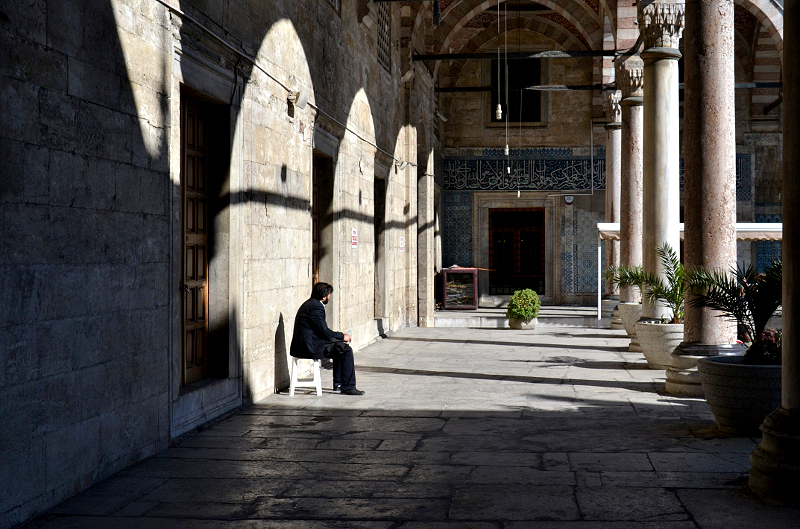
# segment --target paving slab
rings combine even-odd
[[[705,401],[664,394],[665,372],[648,368],[641,354],[630,353],[624,332],[591,327],[544,325],[532,331],[461,328],[404,329],[355,353],[358,384],[367,393],[360,397],[334,394],[326,371],[323,396],[300,391],[293,397],[281,392],[173,441],[174,446],[75,496],[29,524],[26,529],[108,528],[133,529],[332,529],[336,528],[419,529],[732,529],[755,527],[800,529],[800,510],[759,500],[747,490],[748,456],[759,440],[720,433]],[[555,316],[568,318],[567,310]]]

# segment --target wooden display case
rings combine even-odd
[[[450,309],[467,309],[476,310],[478,307],[478,272],[477,268],[450,268],[442,270],[443,300],[443,307],[445,310]]]

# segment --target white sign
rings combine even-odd
[[[399,241],[399,247],[401,252],[404,251],[404,246],[405,248],[404,241],[404,237],[402,236],[400,236]]]
[[[354,249],[358,247],[358,230],[355,228],[352,229],[351,238],[351,248],[355,248]]]

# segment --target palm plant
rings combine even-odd
[[[651,272],[644,272],[643,282],[648,286],[646,296],[649,302],[654,303],[659,300],[663,301],[672,311],[672,319],[667,323],[684,323],[684,302],[686,290],[684,266],[680,261],[676,252],[669,244],[665,243],[656,249],[657,254],[661,262],[666,281],[662,281],[662,279]]]
[[[640,294],[644,291],[644,274],[642,266],[631,266],[633,267],[623,266],[612,266],[606,269],[604,276],[606,281],[616,284],[621,288],[635,287],[639,290]]]
[[[728,318],[745,327],[753,340],[745,356],[745,362],[759,364],[780,363],[780,336],[774,331],[766,329],[766,325],[782,302],[782,263],[776,260],[760,275],[751,264],[746,268],[738,267],[729,274],[719,271],[709,271],[703,268],[693,269],[686,279],[695,295],[690,301],[691,305],[697,307],[707,307],[720,311],[720,316]]]
[[[649,302],[663,301],[672,311],[672,316],[668,323],[682,323],[684,318],[684,301],[686,289],[684,278],[684,267],[676,253],[669,244],[666,243],[656,249],[657,254],[661,262],[665,277],[665,281],[653,273],[646,271],[640,266],[627,267],[623,266],[611,267],[606,270],[605,276],[606,280],[613,282],[624,288],[625,287],[636,286]]]

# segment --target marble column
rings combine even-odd
[[[639,56],[631,56],[617,64],[616,73],[616,82],[621,91],[622,126],[621,131],[621,178],[620,201],[620,264],[627,267],[642,266],[642,258],[643,178],[642,174],[643,166],[643,111],[643,64]],[[633,325],[642,315],[641,294],[636,287],[620,288],[620,314],[631,339],[629,350],[633,352],[642,351]]]
[[[656,252],[657,247],[667,243],[677,252],[680,244],[679,218],[679,106],[678,59],[682,56],[678,49],[683,26],[684,3],[651,3],[646,5],[643,0],[637,3],[639,28],[644,41],[644,50],[640,55],[644,62],[643,77],[643,268],[665,279],[664,271]],[[645,299],[643,303],[643,318],[653,318],[672,317],[668,308],[660,302],[652,303]]]
[[[732,0],[686,0],[684,43],[684,111],[683,132],[684,164],[684,263],[687,271],[697,267],[727,272],[736,266],[736,189],[735,160],[736,150],[735,123],[734,6]],[[736,324],[709,309],[690,306],[691,293],[686,300],[683,343],[673,352],[671,365],[667,370],[666,391],[671,394],[698,397],[704,396],[697,370],[698,358],[723,354],[742,354],[742,348],[736,344]]]
[[[782,359],[782,406],[767,417],[761,427],[763,434],[762,440],[750,457],[751,467],[749,480],[750,488],[760,495],[797,502],[797,488],[800,481],[800,336],[795,331],[800,332],[800,282],[792,281],[800,272],[800,212],[796,206],[800,201],[800,179],[797,174],[800,163],[800,0],[786,0],[784,7],[783,87],[783,180],[782,199],[783,233],[782,252],[783,272]]]
[[[619,90],[605,90],[602,94],[603,107],[605,112],[607,121],[605,126],[606,134],[606,180],[605,203],[605,221],[611,223],[618,223],[620,219],[620,201],[621,139],[621,109],[620,104],[621,94]],[[610,281],[606,281],[605,297],[608,302],[614,305],[610,323],[610,329],[623,329],[618,306],[619,294],[617,285]],[[619,240],[606,240],[606,268],[615,267],[620,265]]]
[[[642,110],[643,65],[639,57],[631,57],[617,66],[617,85],[621,90],[622,127],[621,132],[621,177],[620,200],[620,265],[629,267],[642,265],[642,222],[643,214],[642,203],[643,197],[642,162],[643,117]],[[627,287],[620,290],[620,302],[639,302],[642,296],[636,287]]]
[[[618,90],[606,90],[602,92],[603,102],[603,107],[606,114],[607,122],[605,126],[606,134],[606,181],[605,204],[605,223],[620,223],[621,152],[621,109],[620,102],[622,93]],[[620,262],[619,247],[619,241],[610,240],[606,242],[606,268],[619,266]],[[618,296],[617,286],[612,282],[606,282],[606,296]]]

